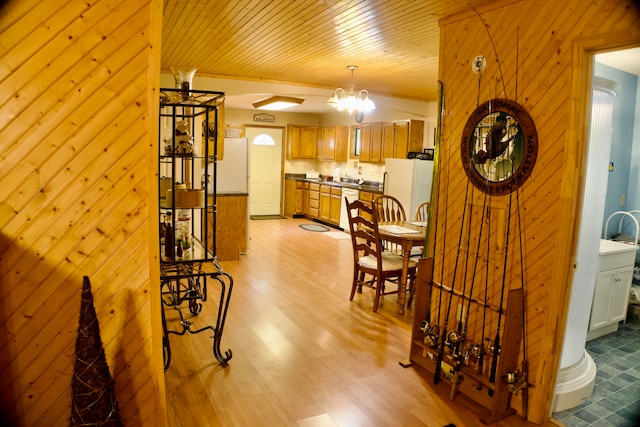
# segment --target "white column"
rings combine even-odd
[[[553,412],[565,410],[579,405],[592,394],[595,382],[596,368],[594,361],[585,350],[585,345],[598,265],[599,250],[603,221],[608,178],[612,136],[612,114],[616,83],[612,81],[596,77],[593,81],[593,97],[592,112],[583,198],[578,241],[577,259],[578,263],[573,279],[569,311],[565,331],[564,340],[553,405]]]

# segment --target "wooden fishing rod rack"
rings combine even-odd
[[[430,318],[429,311],[432,306],[431,297],[435,289],[465,298],[465,295],[433,281],[433,258],[423,258],[419,260],[418,276],[416,281],[414,319],[412,330],[409,361],[399,362],[402,366],[407,367],[418,364],[434,375],[434,383],[445,382],[451,387],[450,399],[454,399],[459,391],[489,410],[486,414],[480,414],[480,419],[484,424],[489,424],[517,413],[510,405],[512,394],[522,388],[508,382],[506,378],[513,378],[513,373],[518,373],[518,357],[521,346],[524,316],[523,297],[523,288],[508,291],[506,308],[502,314],[499,307],[492,306],[476,299],[470,298],[471,304],[475,304],[504,316],[504,326],[499,345],[495,381],[490,381],[486,374],[480,373],[474,368],[458,363],[458,375],[453,375],[455,362],[453,356],[445,352],[439,372],[439,380],[435,381],[436,367],[440,349],[429,344],[421,330],[423,320]],[[526,385],[526,372],[523,376]]]

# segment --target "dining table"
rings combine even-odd
[[[398,314],[404,314],[405,308],[406,290],[409,260],[412,254],[412,248],[425,245],[427,223],[423,221],[386,221],[378,223],[378,231],[380,239],[384,240],[397,245],[402,248],[403,263],[402,266],[402,273],[398,281]]]

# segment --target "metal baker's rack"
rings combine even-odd
[[[221,341],[233,286],[233,278],[223,270],[216,257],[216,166],[218,143],[218,129],[219,109],[223,108],[224,92],[198,91],[187,88],[161,89],[159,133],[159,191],[160,275],[163,336],[164,370],[169,368],[171,361],[170,335],[196,334],[210,330],[213,339],[212,350],[215,358],[222,364],[226,364],[232,357],[231,350],[221,351]],[[217,295],[217,314],[215,324],[194,328],[195,317],[201,313],[204,303],[215,288]],[[178,319],[167,315],[172,308]]]

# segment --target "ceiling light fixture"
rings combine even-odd
[[[351,71],[351,83],[348,88],[348,92],[341,88],[337,88],[331,98],[327,101],[327,105],[337,109],[338,111],[342,111],[346,110],[350,116],[353,112],[366,113],[376,109],[374,102],[369,97],[369,92],[366,90],[355,91],[353,83],[353,72],[359,68],[357,66],[351,65],[346,68]]]
[[[252,103],[253,107],[257,109],[270,110],[280,110],[302,104],[304,101],[304,99],[292,97],[280,96],[274,96]]]

